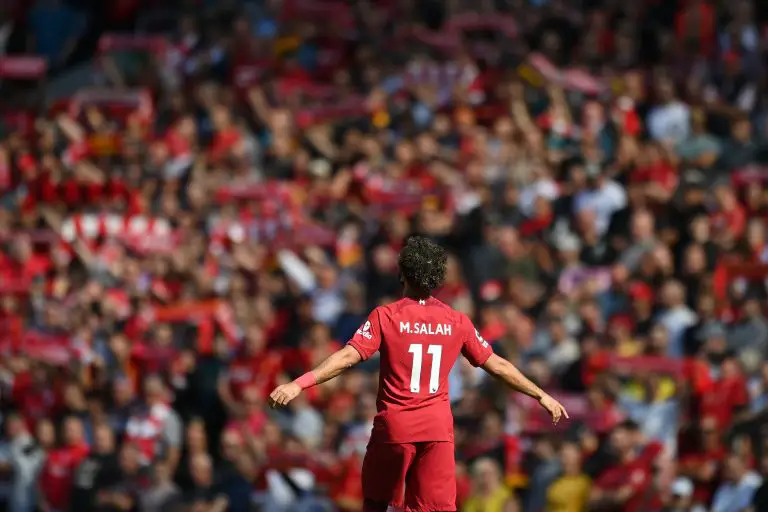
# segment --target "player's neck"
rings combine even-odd
[[[426,300],[432,297],[430,293],[412,289],[406,285],[404,288],[403,295],[404,298],[408,298],[414,300]]]

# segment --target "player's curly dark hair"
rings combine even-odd
[[[428,238],[419,236],[411,236],[399,253],[398,265],[402,276],[409,286],[418,291],[427,294],[441,286],[445,278],[447,262],[447,255],[445,249]]]

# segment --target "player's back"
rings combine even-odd
[[[392,304],[375,309],[350,342],[365,359],[378,349],[381,354],[379,388],[377,406],[379,412],[374,421],[372,441],[404,443],[453,440],[453,422],[448,394],[448,376],[462,350],[473,365],[483,364],[492,351],[478,334],[467,317],[434,298],[419,300],[404,298]]]

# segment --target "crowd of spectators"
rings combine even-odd
[[[572,419],[554,429],[540,409],[459,362],[450,377],[458,462],[459,510],[468,512],[695,511],[768,511],[768,383],[766,298],[768,114],[766,4],[752,1],[475,0],[93,1],[38,0],[0,14],[2,136],[0,143],[0,502],[6,511],[360,511],[360,465],[376,410],[377,362],[373,359],[296,399],[285,412],[264,407],[271,388],[304,373],[348,340],[373,306],[398,299],[397,252],[409,234],[429,235],[451,250],[447,280],[437,297],[472,317],[485,340],[565,405]],[[85,59],[94,63],[94,81],[63,101],[41,103],[41,73],[59,74]]]

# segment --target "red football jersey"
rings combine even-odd
[[[468,317],[434,298],[419,300],[404,298],[392,304],[374,309],[363,326],[358,330],[349,343],[366,360],[379,351],[381,356],[379,390],[377,400],[378,413],[375,418],[371,441],[388,443],[405,443],[439,441],[453,441],[453,422],[448,393],[448,375],[461,353],[475,366],[483,365],[491,355],[492,350],[475,329]]]
[[[42,493],[48,505],[54,510],[63,510],[68,507],[70,500],[73,476],[75,471],[84,458],[88,456],[90,449],[86,443],[75,446],[67,446],[56,449],[49,453],[40,475],[39,484]]]

